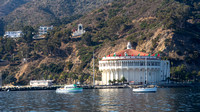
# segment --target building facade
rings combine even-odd
[[[53,80],[31,80],[30,82],[30,86],[38,87],[39,86],[51,86],[53,83],[52,84]]]
[[[47,34],[48,31],[53,30],[53,26],[40,26],[39,29],[39,36],[41,36],[45,34]]]
[[[78,30],[73,30],[72,36],[75,37],[76,36],[80,36],[85,33],[85,29],[84,31],[83,26],[82,24],[78,24]]]
[[[5,38],[17,38],[22,37],[22,33],[23,35],[22,31],[6,31],[4,35]]]
[[[166,80],[169,76],[170,78],[170,62],[167,60],[161,60],[160,57],[156,56],[150,56],[149,54],[137,51],[132,49],[132,48],[129,42],[126,50],[120,51],[109,55],[105,57],[100,61],[99,62],[99,70],[102,71],[102,83],[103,85],[107,85],[109,84],[109,80],[113,81],[114,79],[117,80],[119,79],[120,81],[124,76],[128,83],[129,82],[135,84],[145,84],[143,83],[151,84],[155,84],[162,81]]]

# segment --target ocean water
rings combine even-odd
[[[50,91],[20,91],[0,92],[0,111],[28,111],[32,112],[43,111],[56,112],[54,111],[61,112],[133,112],[131,111],[138,112],[184,112],[200,112],[200,88],[158,88],[158,91],[155,93],[136,93],[132,92],[132,89],[85,89],[80,93],[71,93],[59,94],[52,90]]]

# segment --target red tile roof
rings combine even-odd
[[[128,55],[129,56],[138,56],[139,53],[141,57],[142,56],[147,56],[150,54],[142,52],[141,52],[131,49],[125,49],[127,50],[118,51],[120,52],[115,52],[116,54],[116,56],[125,56],[125,51]],[[112,54],[105,56],[107,57],[111,56],[111,58],[114,54],[113,52]]]

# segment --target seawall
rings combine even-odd
[[[24,86],[20,86],[4,87],[0,87],[0,91],[27,91],[42,90],[57,90],[55,89],[65,86],[63,85],[57,85],[59,86],[54,86],[38,87]],[[80,87],[84,89],[116,89],[131,88],[136,88],[141,86],[143,85],[128,85],[124,84],[126,85],[98,85],[94,86],[88,85],[79,85],[76,87]],[[160,84],[156,86],[159,88],[169,88],[184,87],[198,87],[196,86],[200,87],[200,84],[198,83],[193,84],[191,83],[181,83],[179,84]],[[150,87],[153,86],[152,87],[155,85],[149,85]]]

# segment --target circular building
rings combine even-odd
[[[105,85],[109,85],[109,80],[113,81],[114,79],[117,80],[121,80],[123,76],[124,76],[128,83],[137,84],[145,84],[143,83],[151,84],[155,84],[162,81],[166,80],[169,76],[170,78],[170,62],[167,60],[161,60],[159,54],[155,54],[151,55],[146,53],[137,51],[132,49],[130,42],[129,42],[126,50],[119,51],[115,53],[109,55],[105,57],[100,61],[99,62],[99,70],[102,71],[102,84]]]

